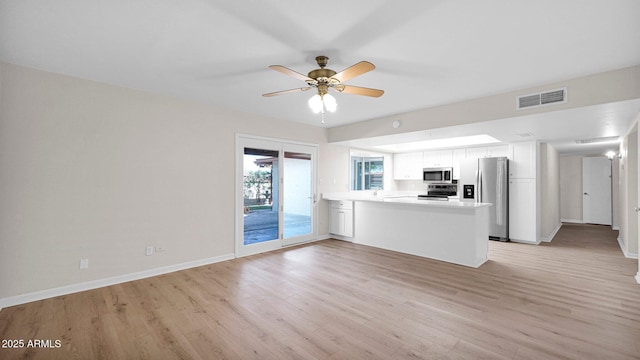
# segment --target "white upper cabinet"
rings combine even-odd
[[[509,145],[498,145],[494,146],[491,146],[487,147],[487,157],[509,157]]]
[[[514,143],[509,145],[510,153],[509,174],[510,178],[536,178],[536,156],[537,142],[522,142],[520,143]]]
[[[423,158],[423,152],[417,152],[415,153],[406,153],[394,154],[394,180],[422,180]]]
[[[453,179],[460,179],[460,173],[461,163],[466,157],[466,150],[464,149],[454,149],[452,152],[452,157],[453,175]]]
[[[437,150],[435,151],[425,151],[423,154],[423,167],[450,167],[453,165],[452,150]]]
[[[475,147],[473,148],[466,148],[466,158],[470,159],[474,159],[487,157],[487,147]]]
[[[473,159],[491,157],[505,157],[509,158],[509,176],[512,178],[536,178],[536,155],[537,143],[535,142],[524,142],[507,145],[499,145],[431,151],[394,154],[394,180],[422,180],[422,169],[428,167],[453,167],[453,178],[459,180],[461,159]]]
[[[509,157],[509,145],[494,145],[496,146],[475,147],[466,149],[466,158],[475,158],[498,157]]]

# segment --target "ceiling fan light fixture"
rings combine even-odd
[[[336,98],[329,94],[326,94],[322,96],[322,100],[327,111],[331,112],[335,112],[337,108],[337,103]]]
[[[323,109],[323,102],[321,96],[318,94],[314,94],[308,101],[309,106],[314,113],[316,114],[320,113]]]
[[[337,108],[337,103],[336,99],[332,95],[328,94],[321,95],[317,94],[311,97],[308,101],[309,106],[314,113],[316,114],[326,111],[324,110],[331,112],[335,112]]]

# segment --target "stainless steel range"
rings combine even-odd
[[[450,196],[456,196],[458,187],[457,183],[453,184],[443,184],[429,184],[427,194],[422,194],[418,195],[418,199],[429,200],[437,200],[448,201]]]

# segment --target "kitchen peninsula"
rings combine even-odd
[[[489,209],[492,204],[485,203],[462,202],[457,200],[449,201],[423,200],[411,195],[376,194],[368,192],[323,193],[323,199],[331,201],[353,201],[353,221],[354,231],[352,241],[356,243],[401,252],[476,268],[486,262],[488,250]]]

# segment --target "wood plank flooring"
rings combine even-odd
[[[0,349],[0,359],[422,359],[640,359],[640,286],[632,279],[637,271],[637,260],[625,259],[616,242],[617,233],[604,226],[565,224],[550,244],[532,245],[490,242],[489,261],[478,270],[335,240],[329,240],[108,287],[7,308],[0,311],[0,341],[44,339],[60,340],[60,348]]]

